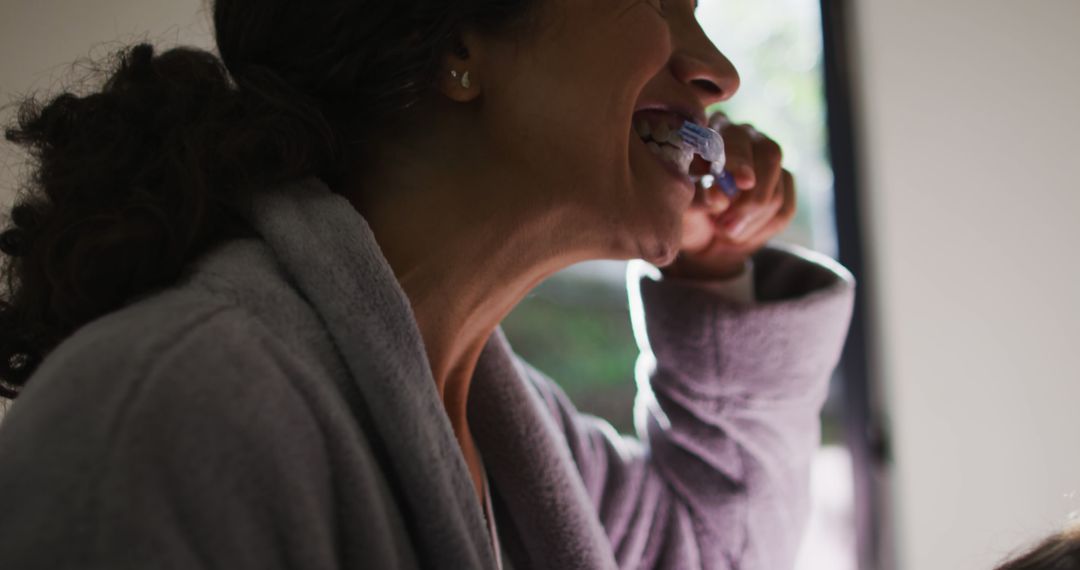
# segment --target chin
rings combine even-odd
[[[631,200],[619,200],[626,208],[620,212],[608,210],[603,213],[615,230],[607,235],[617,237],[611,244],[619,252],[618,259],[641,259],[659,267],[668,265],[675,260],[680,250],[683,234],[684,216],[693,197],[663,178],[658,180],[646,180],[647,184],[641,187],[629,183]]]
[[[690,205],[689,200],[679,192],[668,192],[657,197],[644,215],[638,234],[638,245],[640,258],[658,267],[662,267],[674,262],[681,248],[684,229],[684,216]]]
[[[650,264],[660,269],[667,267],[675,262],[677,255],[677,250],[671,250],[671,255],[666,255],[652,259],[648,259],[642,258]]]
[[[639,233],[637,241],[638,257],[658,267],[666,266],[673,262],[679,253],[682,233],[682,215],[676,214],[669,218],[667,223],[652,227]]]
[[[653,249],[650,255],[643,255],[641,258],[658,267],[664,267],[674,262],[679,252],[679,248],[675,244],[660,242],[658,247]]]

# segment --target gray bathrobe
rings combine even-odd
[[[141,299],[78,330],[45,360],[0,427],[0,568],[13,570],[112,569],[328,570],[333,569],[494,569],[495,561],[482,510],[436,389],[411,308],[365,221],[345,200],[314,180],[252,195],[241,207],[258,236],[231,240],[201,258],[177,286]],[[630,300],[642,353],[637,364],[637,438],[622,437],[600,419],[580,414],[553,382],[514,354],[500,328],[490,337],[477,365],[469,400],[469,421],[490,478],[500,539],[516,570],[641,568],[780,569],[791,567],[808,511],[808,467],[818,441],[818,413],[847,328],[853,295],[853,280],[840,266],[807,252],[769,248],[755,257],[757,304],[740,307],[704,289],[661,278],[653,267],[638,261],[629,272]]]

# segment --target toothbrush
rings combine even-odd
[[[688,144],[694,151],[710,164],[710,171],[708,175],[714,178],[714,183],[719,185],[724,194],[733,199],[739,191],[731,174],[724,169],[726,164],[726,154],[723,140],[719,133],[711,129],[686,120],[678,132],[684,143]],[[705,187],[712,186],[706,180]]]

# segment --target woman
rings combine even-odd
[[[645,140],[685,119],[705,123],[704,108],[734,94],[739,76],[697,25],[691,0],[417,0],[406,5],[378,0],[218,0],[212,9],[221,61],[197,50],[129,49],[101,92],[25,108],[9,138],[33,151],[39,167],[2,240],[14,284],[2,314],[4,381],[19,396],[0,430],[1,561],[10,568],[781,568],[790,567],[807,511],[807,467],[817,440],[817,415],[846,330],[854,285],[844,269],[811,254],[761,246],[787,224],[794,210],[794,186],[774,141],[716,115],[741,193],[733,200],[689,182],[684,155],[653,153]],[[514,355],[497,324],[533,286],[570,263],[598,259],[641,259],[628,276],[639,343],[639,440],[620,437],[604,422],[579,414],[551,381]]]

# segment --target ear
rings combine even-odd
[[[443,57],[443,70],[438,81],[439,90],[451,100],[462,103],[472,101],[480,95],[481,89],[481,65],[483,58],[483,47],[477,37],[470,33],[464,33],[457,41],[454,49]]]

